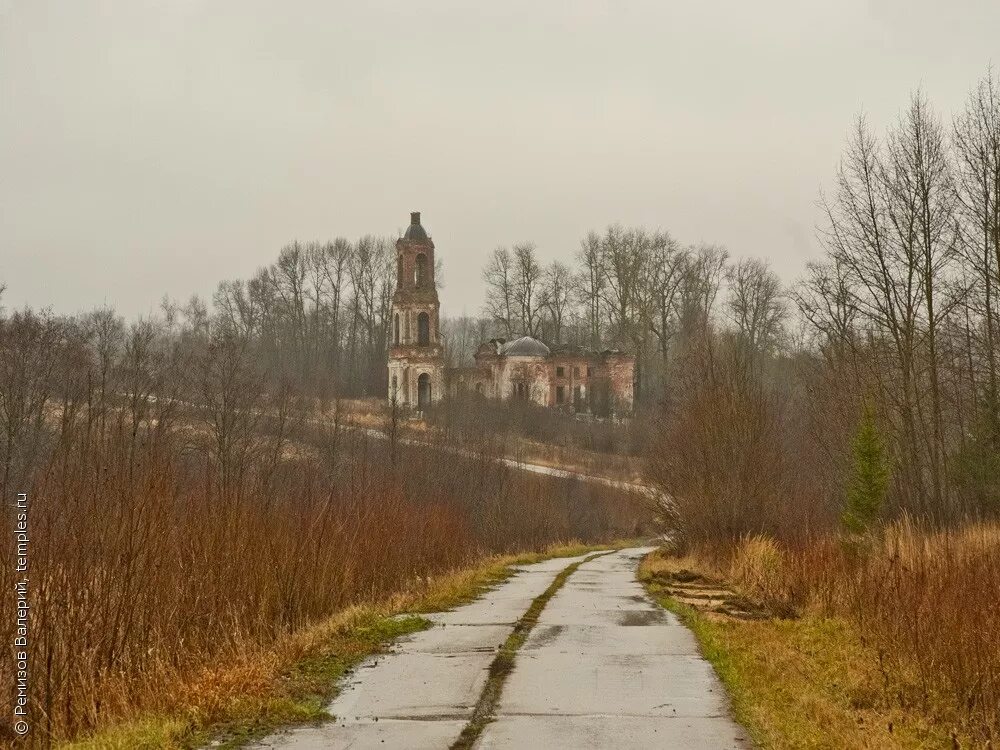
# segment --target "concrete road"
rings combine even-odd
[[[709,664],[700,656],[693,634],[676,619],[649,599],[635,577],[636,567],[645,550],[628,550],[594,559],[580,566],[545,607],[538,623],[517,656],[514,671],[506,681],[495,721],[486,726],[476,748],[546,748],[550,750],[593,748],[662,748],[719,750],[748,747],[743,730],[730,718],[725,692]]]
[[[700,657],[693,635],[670,614],[648,599],[635,578],[636,565],[646,550],[633,549],[598,557],[580,566],[547,604],[504,685],[495,718],[480,735],[475,748],[574,748],[747,748],[741,728],[729,717],[725,694],[709,664]],[[403,639],[388,653],[360,665],[328,710],[338,719],[321,726],[298,728],[266,739],[254,747],[311,750],[322,748],[395,748],[413,750],[449,748],[467,724],[487,680],[489,664],[519,618],[564,568],[584,558],[561,558],[521,568],[517,575],[475,602],[450,612],[430,616],[437,626]]]
[[[340,694],[327,709],[338,720],[316,727],[301,727],[268,738],[253,747],[299,750],[374,748],[413,750],[449,748],[469,720],[487,679],[489,665],[517,622],[535,599],[544,592],[562,569],[585,558],[556,558],[517,569],[519,573],[476,601],[446,613],[428,615],[436,626],[401,639],[390,652],[365,661],[353,672]]]

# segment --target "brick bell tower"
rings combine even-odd
[[[410,224],[403,236],[396,241],[397,261],[396,287],[393,297],[388,366],[388,398],[400,406],[421,409],[440,400],[444,396],[445,382],[444,348],[439,334],[439,304],[434,273],[435,267],[434,244],[420,223],[420,212],[412,212]]]

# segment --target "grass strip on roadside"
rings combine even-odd
[[[851,750],[866,748],[954,748],[975,746],[932,721],[915,706],[907,711],[886,702],[877,657],[854,627],[846,620],[807,614],[799,618],[766,617],[762,619],[743,619],[701,611],[672,597],[668,556],[653,552],[639,565],[639,579],[656,602],[676,615],[696,636],[703,656],[713,665],[729,696],[734,716],[749,732],[757,748],[832,748]]]
[[[569,577],[584,563],[611,552],[611,550],[590,555],[584,559],[568,566],[559,573],[545,591],[533,600],[528,609],[517,622],[512,631],[490,665],[488,678],[475,707],[471,718],[456,741],[451,745],[451,750],[470,750],[486,726],[493,720],[502,692],[504,682],[513,669],[517,652],[525,642],[536,624],[542,611],[548,602],[564,584]]]
[[[91,736],[59,745],[68,750],[184,750],[212,743],[215,748],[236,748],[282,727],[328,719],[326,707],[336,695],[343,675],[367,657],[384,652],[395,638],[429,627],[430,622],[418,614],[447,610],[468,602],[514,574],[513,567],[552,558],[576,556],[612,546],[572,544],[552,545],[543,552],[489,557],[468,568],[432,579],[379,603],[354,606],[313,627],[286,636],[268,647],[255,650],[207,668],[192,681],[163,687],[165,692],[175,692],[168,708],[159,713],[140,716],[108,727]]]

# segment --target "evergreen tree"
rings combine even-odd
[[[882,441],[872,411],[866,408],[853,441],[851,474],[847,488],[846,504],[842,516],[842,524],[845,530],[854,534],[865,534],[878,519],[881,513],[888,485],[889,471]]]

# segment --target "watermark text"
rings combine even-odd
[[[15,692],[13,706],[12,726],[16,734],[24,736],[30,731],[29,716],[29,695],[30,675],[28,659],[30,636],[29,572],[30,562],[30,541],[28,497],[27,493],[18,493],[14,508],[14,542],[15,554],[13,560],[15,569],[13,594],[15,602],[14,614],[16,619],[12,646],[15,675]]]

